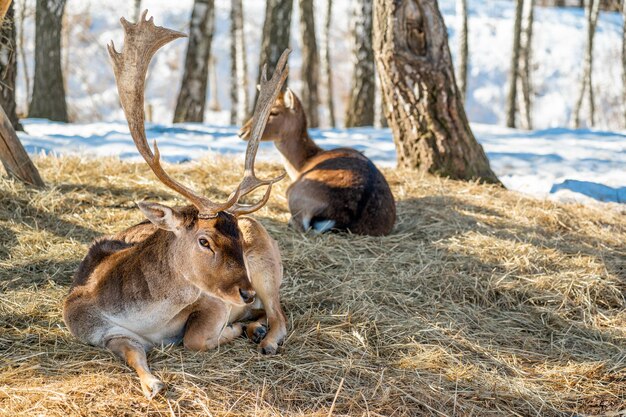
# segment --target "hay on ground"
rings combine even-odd
[[[115,416],[148,415],[213,416],[352,415],[393,416],[615,415],[626,410],[626,280],[625,261],[626,223],[623,209],[607,206],[589,207],[534,200],[496,187],[451,181],[400,170],[385,170],[398,202],[398,223],[392,235],[378,238],[341,234],[303,235],[287,228],[286,181],[276,188],[268,206],[256,214],[281,247],[286,272],[281,297],[289,322],[289,335],[281,354],[272,358],[259,355],[251,342],[241,339],[206,353],[194,353],[173,345],[152,350],[148,358],[154,372],[168,384],[167,394],[150,401],[143,399],[136,374],[105,350],[87,346],[72,338],[62,321],[61,308],[73,273],[93,238],[128,227],[143,218],[133,202],[146,199],[172,204],[185,203],[158,183],[143,164],[122,163],[113,159],[96,160],[44,157],[36,161],[50,188],[39,192],[2,177],[0,186],[0,414],[10,416]],[[211,196],[225,198],[241,175],[241,161],[214,157],[199,162],[168,166],[174,174]],[[260,165],[259,170],[265,177],[279,172],[278,165]]]

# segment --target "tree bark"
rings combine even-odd
[[[332,71],[330,62],[330,29],[332,21],[332,0],[327,0],[326,6],[327,7],[323,31],[321,41],[322,45],[321,64],[322,73],[324,74],[326,87],[326,104],[328,112],[328,123],[331,128],[335,128],[336,124],[333,93]]]
[[[209,65],[209,61],[211,54],[211,46],[214,29],[214,0],[194,0],[193,8],[190,23],[190,30],[189,41],[186,54],[185,68],[174,114],[173,123],[186,122],[203,122],[206,102]]]
[[[485,182],[500,183],[490,167],[482,147],[475,140],[466,117],[462,101],[457,87],[449,48],[446,28],[436,0],[376,0],[374,14],[374,47],[377,65],[387,105],[385,107],[387,119],[392,130],[398,157],[398,165],[456,179],[472,180],[477,179]]]
[[[16,36],[14,14],[14,7],[11,3],[2,25],[0,33],[0,105],[4,110],[15,130],[23,130],[22,126],[20,125],[16,110],[16,97],[15,90],[17,70],[17,59]]]
[[[622,88],[622,92],[624,111],[624,122],[626,125],[626,1],[623,1],[622,8],[623,32],[622,31],[623,36],[622,43],[622,81],[623,83]]]
[[[25,108],[27,109],[31,99],[30,76],[28,68],[28,60],[26,59],[24,35],[24,30],[26,15],[26,0],[22,0],[20,4],[19,10],[20,10],[19,16],[18,35],[17,33],[18,40],[17,44],[19,52],[19,56],[21,61],[22,67],[22,71],[25,84],[26,95],[25,100]]]
[[[468,53],[469,53],[468,40],[468,17],[467,0],[457,0],[456,7],[456,11],[458,18],[458,27],[457,29],[459,33],[458,42],[458,52],[459,60],[458,75],[457,79],[461,96],[464,101],[466,97],[467,87]]]
[[[262,36],[257,84],[260,84],[260,80],[262,68],[267,64],[267,69],[268,77],[272,74],[279,59],[284,50],[289,47],[290,41],[291,18],[293,6],[293,0],[267,0],[265,18]],[[256,90],[254,104],[255,106],[260,91]]]
[[[319,114],[318,110],[319,102],[318,90],[319,76],[319,56],[317,46],[314,13],[313,0],[299,0],[300,16],[300,26],[302,42],[301,49],[302,57],[301,76],[302,82],[301,99],[307,119],[309,127],[319,127]]]
[[[134,0],[134,4],[133,13],[134,22],[138,22],[140,17],[141,11],[141,0]]]
[[[61,49],[62,19],[66,0],[37,0],[36,9],[35,69],[33,91],[29,111],[29,117],[46,118],[55,121],[67,122],[68,118],[61,62]]]
[[[588,90],[590,125],[594,126],[595,112],[593,88],[592,78],[593,58],[593,43],[597,21],[599,13],[599,0],[586,0],[587,34],[587,42],[579,93],[573,113],[573,127],[577,129],[581,127],[580,116],[582,105],[586,91]]]
[[[354,0],[352,14],[352,27],[354,70],[352,77],[352,84],[349,101],[346,110],[345,127],[373,126],[375,117],[375,70],[374,55],[372,47],[372,0]]]
[[[216,60],[215,56],[211,56],[209,60],[209,77],[210,95],[211,99],[209,105],[209,110],[216,112],[221,111],[221,106],[219,102],[219,97],[217,75],[217,67]]]
[[[516,127],[517,93],[517,87],[519,70],[521,35],[521,27],[523,7],[524,0],[516,0],[513,43],[512,47],[511,62],[509,74],[509,86],[506,104],[506,126],[512,128]]]
[[[247,67],[246,50],[244,38],[244,24],[242,0],[231,0],[231,120],[231,125],[243,125],[248,115],[249,107],[249,95],[248,88]]]
[[[521,86],[522,96],[520,111],[521,118],[525,129],[530,130],[533,128],[532,119],[532,84],[531,75],[532,41],[534,18],[534,6],[535,0],[524,0],[524,26],[522,31],[520,73],[519,77]]]

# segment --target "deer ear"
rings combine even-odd
[[[176,233],[183,229],[183,216],[178,212],[176,210],[162,204],[145,202],[139,202],[138,206],[147,218],[151,222],[158,228]]]
[[[291,89],[287,87],[284,94],[284,106],[292,110],[295,108],[295,96]]]

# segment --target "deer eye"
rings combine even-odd
[[[271,113],[270,111],[270,116],[276,116],[280,113],[276,112],[272,111]]]
[[[198,241],[201,246],[208,249],[212,251],[210,244],[208,240],[204,238],[200,238]]]

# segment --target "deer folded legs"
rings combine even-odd
[[[197,306],[188,318],[183,339],[184,346],[190,350],[201,351],[209,350],[230,342],[241,335],[243,331],[243,325],[239,323],[228,324],[229,310],[226,304],[220,300],[206,296],[204,296],[197,302]]]
[[[165,384],[153,375],[150,370],[147,363],[146,353],[143,345],[139,342],[126,337],[118,337],[112,339],[107,342],[106,347],[123,359],[131,367],[136,371],[140,379],[142,390],[147,399],[152,399],[165,388]]]

